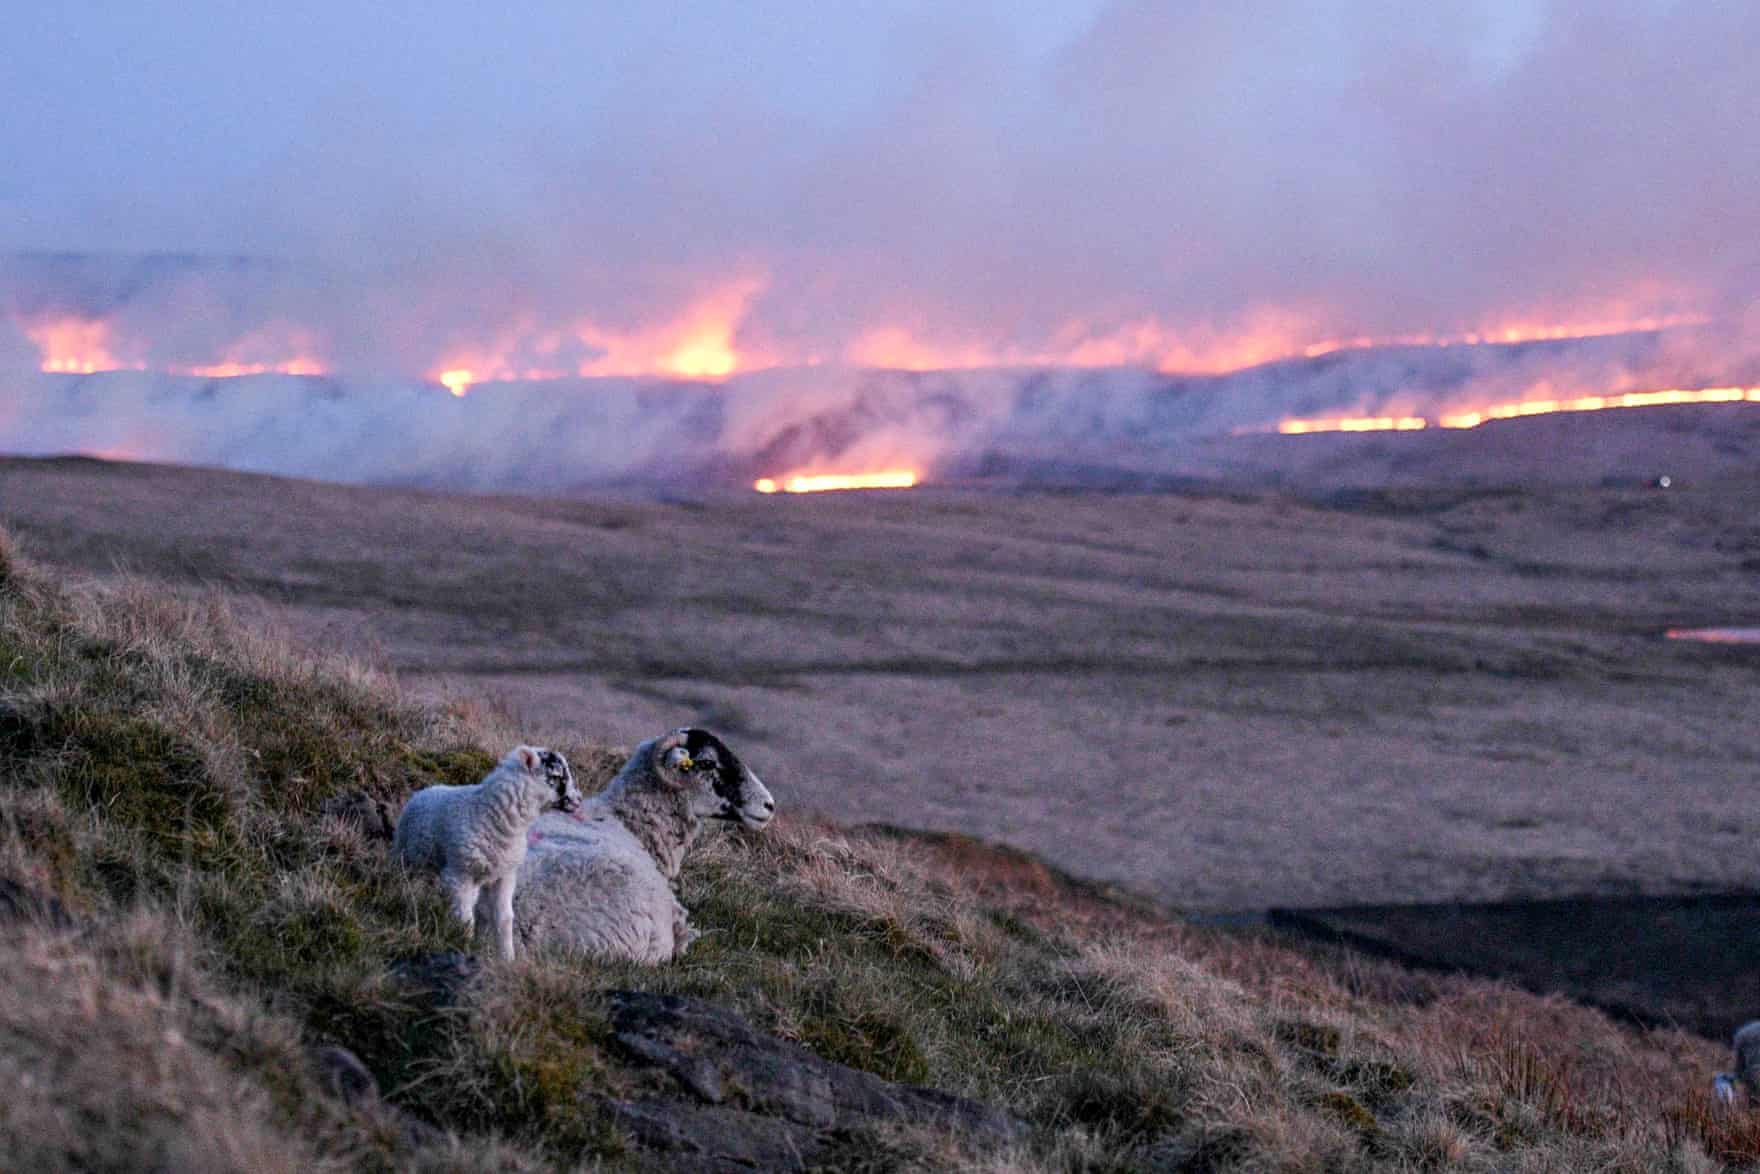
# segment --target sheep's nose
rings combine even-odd
[[[762,804],[763,808],[766,812],[774,812],[775,806],[773,799],[765,799]]]

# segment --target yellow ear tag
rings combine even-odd
[[[693,769],[694,763],[693,759],[686,755],[677,762],[677,767],[682,771],[688,772]]]

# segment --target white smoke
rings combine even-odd
[[[485,27],[479,4],[434,0],[421,10],[328,1],[242,10],[208,1],[185,4],[14,4],[0,74],[0,249],[180,250],[287,257],[321,275],[288,296],[296,318],[326,338],[331,368],[424,374],[450,347],[529,319],[538,334],[588,319],[611,331],[660,320],[717,283],[754,271],[769,280],[740,323],[741,342],[792,361],[843,356],[867,330],[894,326],[947,350],[969,341],[993,353],[1035,353],[1073,322],[1107,332],[1149,318],[1179,334],[1232,333],[1262,308],[1306,319],[1305,338],[1464,331],[1504,324],[1744,311],[1760,294],[1760,87],[1749,84],[1760,5],[1669,0],[1463,0],[1441,4],[1165,3],[1101,0],[1022,5],[536,5]],[[225,311],[197,306],[149,335],[156,338]]]
[[[1540,389],[1563,396],[1760,377],[1760,365],[1734,334],[1677,331],[1569,342],[1490,346],[1380,348],[1278,363],[1222,376],[1176,378],[1136,369],[991,370],[921,373],[824,368],[766,371],[717,384],[630,379],[569,380],[478,385],[461,399],[427,383],[270,375],[209,379],[129,371],[82,376],[0,371],[0,451],[29,455],[82,453],[354,482],[416,484],[480,491],[560,492],[614,485],[666,487],[745,483],[754,476],[909,467],[927,476],[966,476],[992,468],[1060,467],[1183,476],[1204,471],[1200,447],[1220,437],[1274,428],[1280,418],[1372,414],[1439,414],[1466,406],[1527,398]],[[1722,348],[1721,369],[1703,369],[1701,355]]]

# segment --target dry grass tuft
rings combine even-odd
[[[1719,1102],[1705,1089],[1684,1098],[1665,1113],[1670,1139],[1680,1146],[1697,1150],[1718,1162],[1734,1167],[1750,1168],[1760,1165],[1760,1116],[1747,1107],[1730,1107]]]
[[[57,932],[34,926],[13,926],[0,955],[0,1068],[8,1093],[0,1117],[0,1149],[8,1169],[178,1169],[207,1168],[299,1171],[335,1167],[361,1155],[299,1074],[297,1039],[285,1023],[264,1020],[212,990],[187,964],[188,943],[165,921],[138,914],[98,933]],[[228,1055],[251,1055],[265,1077],[273,1064],[287,1065],[284,1077],[241,1080]],[[292,1113],[279,1112],[276,1098],[291,1096],[301,1103]]]

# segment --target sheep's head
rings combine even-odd
[[[521,745],[513,753],[531,778],[544,790],[544,807],[558,809],[566,813],[577,811],[584,801],[566,758],[559,752],[545,748]]]
[[[774,816],[775,804],[764,784],[714,735],[702,729],[682,728],[656,741],[653,753],[655,768],[663,784],[690,795],[692,811],[701,818],[730,820],[752,829],[765,827]]]

